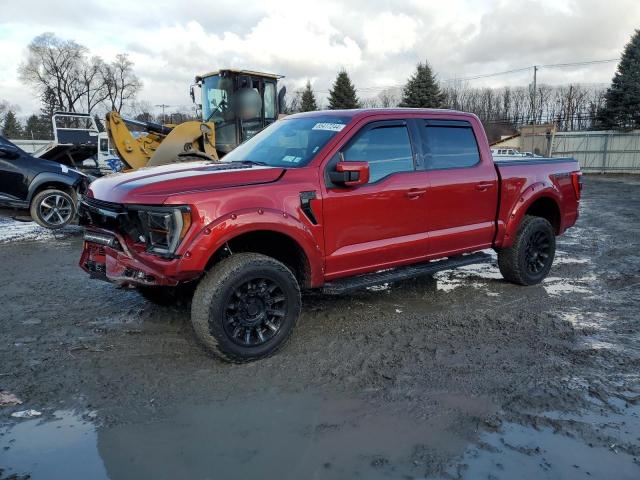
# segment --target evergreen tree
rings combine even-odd
[[[8,110],[6,114],[4,119],[4,123],[3,127],[2,134],[5,138],[12,139],[18,139],[22,138],[23,134],[23,129],[15,114],[12,110]]]
[[[50,119],[43,116],[40,116],[33,114],[27,120],[24,130],[24,137],[27,139],[34,139],[39,140],[52,138],[52,127]]]
[[[440,108],[444,105],[445,97],[438,84],[429,64],[425,60],[425,63],[418,63],[415,73],[409,79],[404,87],[402,100],[400,104],[401,107],[430,108]]]
[[[313,91],[311,87],[310,81],[307,81],[306,87],[302,93],[301,98],[301,106],[300,110],[304,112],[309,111],[313,111],[318,110],[317,103]]]
[[[630,41],[625,47],[624,51],[611,85],[605,96],[605,105],[599,115],[599,121],[604,128],[640,129],[640,30],[636,30]]]
[[[53,115],[59,108],[58,100],[54,90],[50,87],[46,87],[46,88],[42,94],[41,97],[42,106],[41,111],[43,117],[48,117],[50,120]]]
[[[329,93],[329,108],[333,110],[336,109],[352,109],[359,108],[359,101],[356,95],[356,91],[346,71],[342,70],[338,74],[336,79]]]

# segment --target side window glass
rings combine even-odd
[[[264,116],[267,121],[271,120],[275,120],[276,114],[276,92],[275,83],[265,82],[264,87]]]
[[[394,173],[414,170],[413,156],[408,132],[406,126],[389,126],[370,129],[362,134],[343,151],[345,161],[369,161],[370,175],[370,184]]]
[[[425,153],[425,164],[427,170],[471,167],[479,163],[480,157],[477,143],[471,126],[450,126],[428,125],[425,126],[425,137],[423,140],[423,150]]]

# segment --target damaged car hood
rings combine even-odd
[[[163,203],[168,196],[189,192],[213,190],[223,188],[268,183],[278,180],[286,169],[275,167],[262,166],[242,163],[204,162],[189,162],[139,169],[133,172],[115,174],[95,180],[90,186],[88,195],[98,199],[116,203],[131,203],[150,204]]]

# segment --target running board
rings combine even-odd
[[[394,269],[360,275],[325,283],[322,290],[324,294],[335,295],[347,293],[351,291],[382,284],[426,275],[430,275],[440,271],[458,268],[467,265],[490,262],[492,258],[490,254],[479,252],[440,260],[400,267]]]

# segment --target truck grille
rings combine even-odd
[[[88,197],[83,197],[78,208],[79,224],[85,226],[91,226],[117,233],[129,238],[134,242],[138,242],[142,232],[138,216],[135,211],[128,211],[124,205]]]
[[[82,196],[81,202],[94,209],[101,209],[111,211],[115,213],[120,213],[125,211],[123,205],[117,203],[100,200],[92,197]]]

